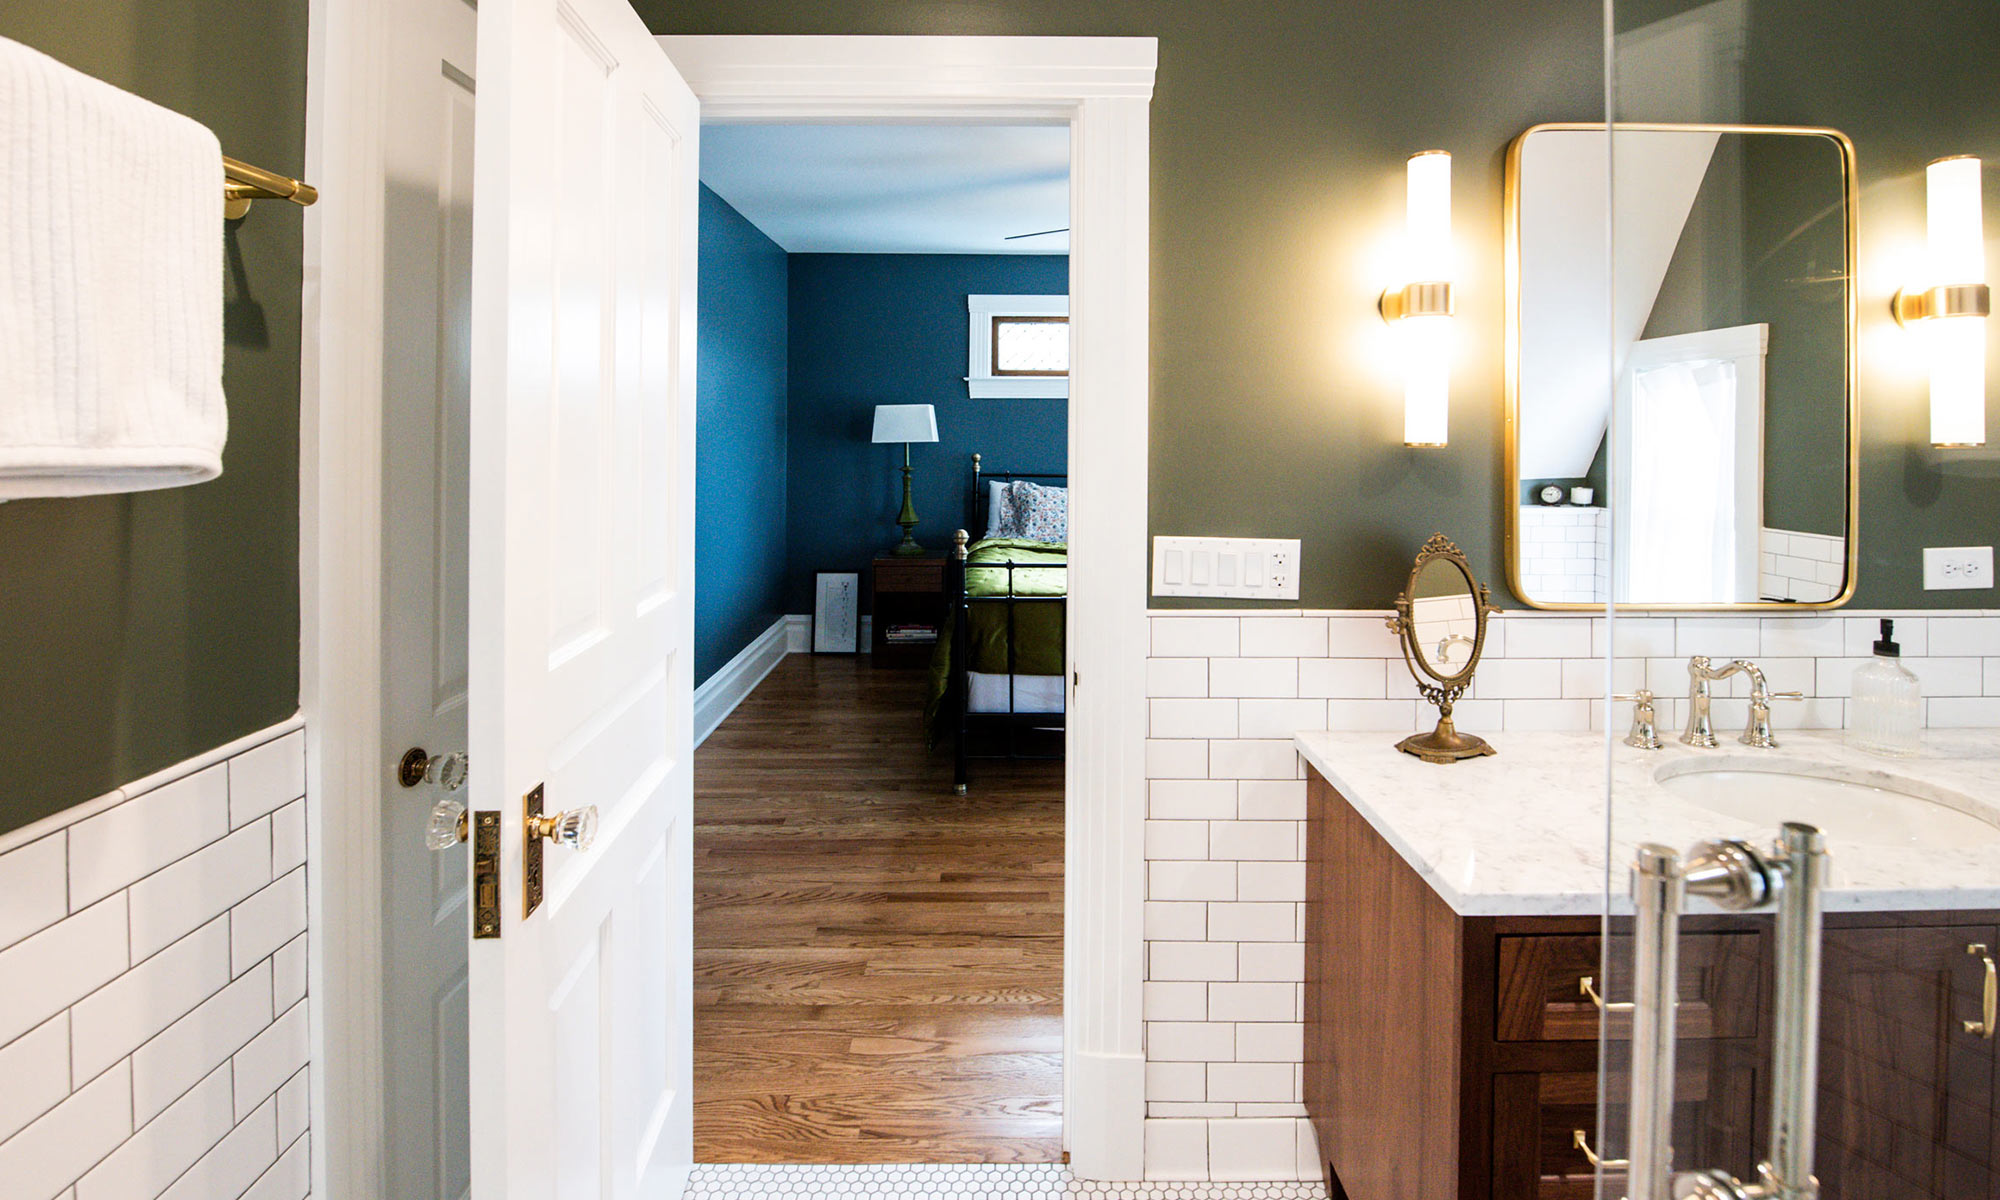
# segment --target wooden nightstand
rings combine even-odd
[[[874,559],[871,572],[872,622],[871,652],[873,664],[882,667],[922,667],[929,663],[946,616],[945,559],[941,556],[907,557],[885,556]]]

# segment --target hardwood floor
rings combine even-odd
[[[1060,1160],[1063,812],[1061,762],[976,763],[970,796],[952,794],[950,753],[924,749],[920,721],[924,671],[872,669],[865,658],[792,655],[710,737],[695,755],[694,1079],[697,1162],[1047,1162]]]

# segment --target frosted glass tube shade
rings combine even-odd
[[[1927,169],[1927,221],[1930,285],[1935,286],[1986,282],[1980,159],[1970,157],[1955,157],[1932,162]]]
[[[1943,446],[1977,446],[1985,443],[1986,377],[1986,319],[1974,317],[1955,317],[1923,321],[1920,326],[1928,354],[1930,377],[1931,443]]]
[[[1400,322],[1405,376],[1405,444],[1412,446],[1443,446],[1448,440],[1451,339],[1451,318],[1438,316],[1408,318]]]
[[[1442,151],[1429,151],[1413,156],[1407,163],[1407,231],[1410,277],[1411,281],[1438,281],[1452,279],[1451,227],[1451,155]]]
[[[1947,316],[1921,322],[1930,375],[1931,441],[1940,446],[1977,446],[1985,443],[1986,375],[1986,318],[1973,316]],[[1927,249],[1931,285],[1947,286],[1987,282],[1980,159],[1972,157],[1955,157],[1932,162],[1927,169]]]

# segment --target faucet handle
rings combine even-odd
[[[1632,693],[1612,695],[1611,700],[1634,702],[1633,725],[1624,739],[1625,744],[1644,750],[1658,750],[1663,744],[1658,735],[1654,702],[1654,693],[1649,689],[1641,688]]]
[[[1787,691],[1782,692],[1755,692],[1751,697],[1745,730],[1738,740],[1743,744],[1754,748],[1779,749],[1779,743],[1773,732],[1770,721],[1770,700],[1804,700],[1802,691]]]

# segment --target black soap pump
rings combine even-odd
[[[1851,692],[1852,706],[1849,734],[1852,744],[1874,753],[1898,756],[1914,755],[1919,751],[1922,720],[1921,681],[1900,662],[1900,647],[1893,637],[1893,619],[1883,618],[1880,625],[1881,637],[1873,645],[1874,658],[1855,670]]]

